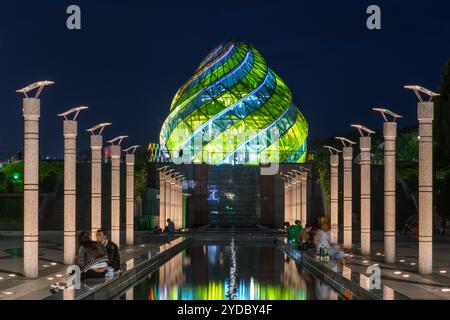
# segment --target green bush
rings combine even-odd
[[[0,224],[23,224],[23,197],[0,197]]]

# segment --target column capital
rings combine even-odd
[[[111,148],[111,157],[114,158],[120,158],[121,154],[121,147],[116,145],[112,145]]]
[[[76,137],[77,135],[77,121],[69,120],[64,120],[63,124],[64,130],[63,128],[64,137]]]
[[[395,139],[397,136],[397,123],[395,122],[385,122],[383,126],[383,134],[385,139]]]
[[[351,147],[344,147],[343,150],[343,159],[346,160],[352,160],[353,158],[353,148]]]
[[[103,145],[103,139],[102,135],[91,135],[91,149],[98,150],[98,149],[102,149]]]
[[[40,116],[40,99],[32,98],[24,98],[23,101],[23,116],[25,120],[39,120]]]
[[[134,165],[135,163],[135,155],[133,154],[127,154],[126,157],[126,165]]]
[[[434,119],[434,103],[432,102],[419,102],[418,105],[418,120],[421,121],[433,121]]]
[[[360,137],[360,147],[361,151],[370,151],[371,149],[371,137],[369,136],[363,136],[365,137]]]
[[[330,155],[330,165],[333,167],[337,167],[339,164],[339,155],[337,154],[333,155]]]

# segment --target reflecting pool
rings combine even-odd
[[[339,295],[326,284],[298,266],[295,261],[290,259],[280,250],[273,246],[254,246],[236,245],[233,240],[229,245],[219,245],[197,246],[191,247],[178,254],[154,272],[122,294],[118,299],[143,300],[307,300],[318,299],[323,300],[340,299]]]

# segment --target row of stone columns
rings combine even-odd
[[[160,213],[159,226],[163,229],[166,224],[167,218],[174,222],[176,229],[183,229],[183,176],[166,166],[159,169],[160,190]]]
[[[284,206],[285,222],[289,222],[290,224],[294,224],[296,220],[300,220],[304,226],[307,222],[307,172],[305,171],[301,172],[296,170],[292,170],[292,171],[285,175],[284,184]]]
[[[433,190],[433,144],[433,120],[434,106],[432,100],[437,94],[419,86],[404,86],[406,88],[414,91],[419,101],[417,108],[419,125],[419,217],[418,221],[419,235],[419,272],[423,274],[432,273],[432,262],[433,216],[432,212]],[[385,108],[373,108],[382,114],[384,121],[383,129],[384,143],[384,235],[385,261],[393,264],[396,260],[396,157],[397,119],[402,117]],[[371,136],[373,131],[361,125],[351,125],[360,131],[360,152],[361,188],[360,194],[361,214],[361,253],[368,256],[371,252]],[[342,142],[344,146],[342,151],[344,163],[343,184],[344,218],[343,224],[344,228],[343,241],[344,248],[352,248],[352,171],[353,153],[352,146],[354,142],[342,137],[335,137]],[[339,156],[340,151],[330,146],[324,146],[330,150],[330,166],[331,186],[330,203],[331,213],[331,234],[333,243],[338,241],[338,178]],[[429,95],[430,101],[423,101],[421,94]]]
[[[39,137],[40,102],[39,97],[44,87],[54,84],[50,81],[40,81],[17,91],[25,96],[23,100],[24,134],[24,243],[23,272],[25,277],[34,278],[38,276],[39,270],[38,260],[39,252]],[[79,107],[57,115],[64,118],[63,126],[64,146],[64,248],[63,258],[64,264],[75,264],[76,248],[76,141],[78,132],[77,117],[81,111],[88,107]],[[92,199],[91,226],[93,238],[97,230],[101,228],[101,165],[103,140],[101,134],[105,126],[111,124],[102,124],[88,130],[93,133],[91,137],[92,161]],[[127,136],[122,136],[109,141],[113,144],[119,140],[119,145],[112,145],[111,214],[111,232],[112,240],[120,246],[120,164],[121,154],[120,143]],[[126,221],[127,245],[132,245],[134,241],[134,152],[138,146],[134,146],[126,150],[127,182],[127,206]],[[35,97],[31,98],[27,95],[36,90]],[[100,129],[100,134],[95,133],[96,129]]]

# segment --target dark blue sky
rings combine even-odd
[[[105,139],[120,134],[130,134],[130,143],[146,144],[157,141],[161,125],[168,112],[170,102],[177,89],[189,78],[205,55],[219,43],[232,39],[250,42],[263,54],[269,65],[291,88],[296,103],[309,121],[311,137],[325,138],[337,132],[347,132],[350,122],[359,122],[373,128],[381,127],[381,119],[371,111],[371,106],[384,105],[404,115],[400,125],[409,126],[416,124],[415,96],[401,88],[403,84],[415,82],[434,89],[438,88],[442,67],[450,57],[450,1],[409,1],[403,0],[375,1],[355,0],[335,1],[274,1],[238,0],[179,1],[95,0],[83,1],[26,0],[2,2],[0,13],[0,158],[22,148],[23,129],[21,111],[21,98],[14,90],[35,81],[45,79],[55,80],[57,84],[45,91],[42,99],[41,148],[43,155],[61,156],[62,150],[62,121],[56,117],[57,113],[82,104],[89,105],[91,109],[80,116],[80,130],[102,121],[111,121],[114,125],[105,132]],[[66,30],[66,7],[71,4],[79,4],[82,10],[82,31]],[[382,31],[369,31],[366,27],[366,7],[376,3],[382,8]],[[88,134],[80,132],[79,148],[86,148],[89,142]]]

